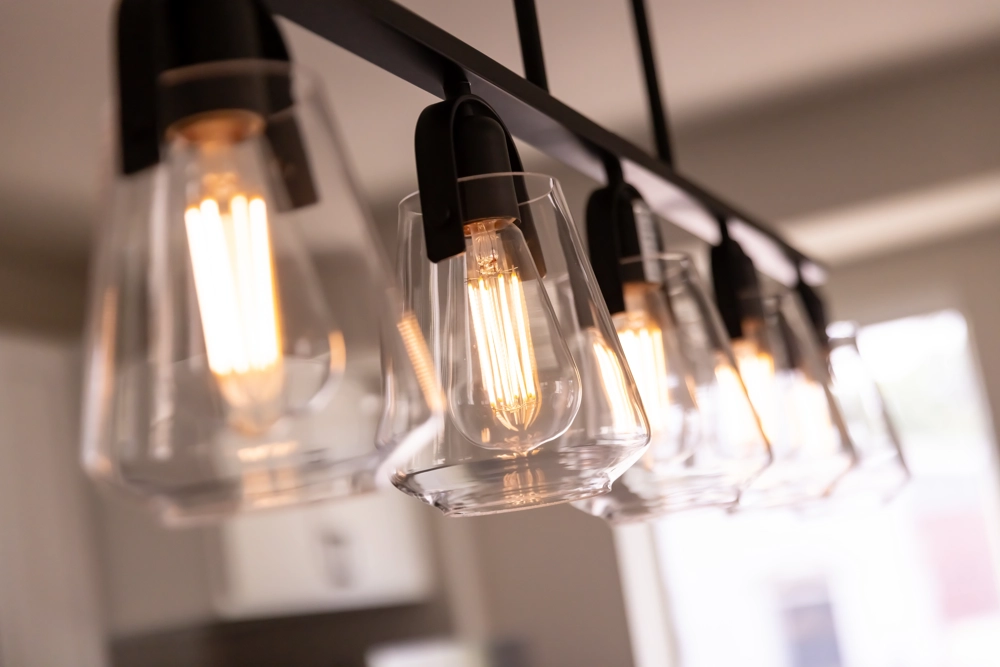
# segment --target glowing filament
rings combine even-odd
[[[725,417],[719,425],[723,435],[723,440],[734,443],[744,450],[750,450],[758,446],[761,441],[760,434],[761,426],[740,376],[734,368],[723,359],[716,368],[715,373],[718,382],[719,396],[719,411]]]
[[[632,408],[629,384],[621,365],[613,352],[598,334],[594,332],[595,339],[593,345],[594,350],[602,385],[611,411],[613,430],[617,432],[634,428],[636,424],[636,418]]]
[[[797,369],[776,372],[773,358],[760,350],[754,342],[739,340],[733,343],[734,352],[742,379],[767,438],[774,444],[783,443],[785,455],[807,444],[814,451],[834,450],[837,442],[831,420],[827,395],[823,386],[807,377]]]
[[[773,358],[768,354],[759,350],[755,343],[744,340],[733,340],[733,349],[740,375],[754,409],[759,417],[766,437],[773,442],[778,433],[780,417],[775,389],[775,367]]]
[[[215,199],[207,198],[185,210],[185,223],[209,367],[218,382],[222,395],[232,408],[256,407],[274,400],[282,390],[281,332],[266,206],[262,198],[237,194],[228,201],[228,212],[223,212]]]
[[[793,381],[790,391],[790,398],[792,405],[791,427],[793,442],[808,443],[816,453],[832,453],[836,450],[838,443],[832,423],[827,395],[822,385],[799,374]]]
[[[667,409],[670,399],[670,390],[662,329],[654,321],[638,321],[633,317],[617,327],[618,334],[625,356],[641,397],[652,434],[656,434],[665,430]]]
[[[470,315],[475,339],[482,382],[497,420],[509,430],[524,431],[535,421],[540,409],[538,377],[523,287],[517,269],[509,262],[492,223],[475,223],[468,226],[472,237],[470,272],[467,285]]]

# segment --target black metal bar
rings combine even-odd
[[[549,90],[544,60],[538,16],[534,0],[514,0],[514,4],[525,75],[528,80],[544,90]]]
[[[666,111],[659,83],[651,33],[645,4],[645,0],[632,0],[634,22],[640,48],[651,120],[653,126],[657,151],[660,160],[670,165],[674,165],[674,159]]]
[[[463,74],[470,84],[472,92],[486,100],[502,117],[513,135],[599,182],[605,182],[605,169],[598,155],[604,153],[619,156],[625,169],[634,164],[652,176],[640,189],[652,204],[660,193],[667,199],[678,187],[716,216],[740,219],[771,239],[793,260],[812,261],[783,240],[780,235],[754,217],[725,202],[698,185],[673,171],[671,167],[585,117],[524,78],[504,67],[445,31],[391,0],[268,0],[273,10],[303,27],[393,74],[443,99],[445,82]]]

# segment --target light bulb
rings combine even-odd
[[[288,411],[305,406],[325,383],[331,369],[336,375],[344,366],[343,336],[325,326],[320,312],[306,326],[306,335],[315,339],[304,345],[299,335],[291,343],[313,355],[329,356],[330,362],[321,378],[313,371],[306,382],[295,382],[296,370],[289,373],[286,346],[285,326],[279,289],[275,237],[264,187],[265,179],[253,146],[263,129],[262,119],[246,112],[219,112],[184,123],[172,131],[183,147],[181,151],[187,180],[184,226],[208,368],[226,408],[229,424],[247,434],[264,433]],[[316,282],[310,271],[294,270],[309,283]],[[318,285],[297,296],[307,302]]]
[[[601,381],[601,385],[610,413],[610,432],[613,433],[626,428],[635,423],[635,414],[631,403],[628,389],[629,383],[624,371],[620,364],[616,363],[614,352],[600,336],[598,332],[591,330],[589,334],[593,340],[593,349]]]
[[[772,441],[775,436],[780,416],[777,411],[778,406],[775,391],[775,365],[773,357],[768,353],[762,350],[754,339],[748,338],[732,340],[733,351],[740,377],[755,411],[759,417],[761,426],[767,438]],[[733,383],[726,381],[730,386],[734,386],[734,390],[739,391]],[[747,423],[748,428],[756,428],[756,424],[752,427]]]
[[[666,308],[662,285],[645,282],[625,282],[623,291],[625,310],[612,316],[627,361],[644,406],[651,433],[651,445],[648,456],[661,459],[671,457],[680,451],[689,421],[685,416],[686,409],[693,406],[693,392],[683,386],[677,369],[669,366],[679,364],[680,354],[672,329],[672,318]]]
[[[834,451],[838,445],[832,424],[827,394],[823,386],[796,368],[776,372],[774,357],[761,350],[755,339],[749,337],[733,341],[733,349],[741,377],[766,436],[773,443],[785,443],[783,449],[788,453],[808,444],[812,451]]]
[[[715,376],[718,383],[718,412],[725,417],[718,421],[719,441],[731,443],[736,451],[753,451],[760,446],[762,426],[754,407],[748,397],[749,393],[740,375],[726,357],[720,357],[715,370]]]
[[[836,452],[839,443],[832,423],[828,396],[823,385],[805,376],[797,370],[790,380],[789,396],[793,407],[790,427],[792,434],[791,438],[793,443],[809,443],[815,452],[832,454]]]
[[[464,292],[460,297],[468,323],[456,322],[452,332],[452,358],[456,363],[452,369],[449,393],[453,414],[461,432],[476,444],[486,447],[525,452],[561,435],[573,421],[580,403],[580,376],[556,322],[555,315],[522,234],[512,218],[477,220],[464,226],[466,244]]]
[[[216,378],[223,396],[233,410],[240,413],[253,408],[260,410],[256,418],[270,419],[282,387],[281,327],[276,300],[266,206],[261,197],[251,198],[241,193],[233,195],[222,207],[215,198],[207,197],[185,212],[185,222],[200,313],[205,339],[209,367]]]

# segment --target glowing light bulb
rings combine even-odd
[[[222,394],[233,408],[244,409],[252,405],[271,402],[281,392],[282,376],[281,335],[273,273],[266,206],[262,198],[239,194],[230,198],[223,210],[215,199],[207,198],[185,212],[185,222],[199,307],[205,338],[209,367],[218,380]]]
[[[311,321],[305,326],[298,322],[291,340],[296,347],[330,358],[326,370],[307,363],[307,373],[296,367],[297,360],[285,353],[286,324],[283,320],[275,247],[275,236],[256,158],[250,160],[251,146],[263,130],[262,119],[249,113],[221,112],[183,124],[172,133],[181,139],[182,155],[190,156],[185,173],[191,174],[186,188],[187,204],[182,214],[208,368],[226,408],[227,421],[236,429],[252,435],[266,431],[292,407],[307,403],[321,388],[331,372],[338,373],[344,369],[345,352],[341,333],[326,326],[321,314],[310,312]],[[285,267],[297,273],[284,276],[304,288],[297,297],[308,301],[314,288],[310,270],[289,260]]]
[[[823,385],[807,377],[799,368],[776,372],[774,358],[762,350],[752,338],[733,341],[733,349],[739,371],[753,406],[760,418],[761,425],[767,438],[787,453],[808,445],[813,452],[834,451],[839,444],[832,424],[828,398]]]
[[[521,233],[512,219],[489,219],[466,224],[465,285],[468,325],[457,324],[453,340],[457,348],[452,355],[459,362],[452,374],[451,400],[456,421],[464,435],[481,446],[526,451],[557,437],[569,427],[580,404],[579,373],[558,328],[553,310]]]
[[[789,394],[792,406],[792,411],[790,428],[793,442],[809,443],[815,452],[832,454],[836,452],[839,444],[832,422],[828,399],[825,389],[821,384],[806,377],[798,372],[792,380]]]
[[[644,406],[652,435],[651,440],[656,441],[660,435],[667,431],[669,424],[672,385],[676,385],[676,380],[669,375],[664,340],[664,333],[659,321],[653,315],[647,303],[650,294],[658,291],[660,287],[654,284],[629,282],[624,285],[625,312],[615,314],[613,318],[621,344]]]
[[[472,243],[472,260],[476,266],[468,282],[469,301],[482,376],[494,414],[509,430],[523,431],[534,422],[540,406],[535,355],[530,333],[523,286],[516,267],[510,262],[495,231],[496,221],[473,223],[466,228]]]
[[[601,386],[605,393],[611,416],[611,431],[616,431],[634,426],[636,419],[628,389],[628,381],[621,366],[617,361],[613,352],[595,331],[590,333],[594,338],[593,347],[601,379]]]
[[[778,402],[775,393],[775,365],[773,357],[760,349],[755,340],[746,338],[732,341],[733,351],[740,377],[766,436],[770,441],[776,436],[779,426]]]

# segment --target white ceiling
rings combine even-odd
[[[839,0],[835,3],[787,0],[649,0],[658,53],[673,119],[681,123],[711,115],[736,113],[746,105],[851,78],[1000,37],[1000,3],[995,0]],[[108,99],[111,0],[10,0],[0,3],[0,85],[5,103],[0,110],[0,242],[35,244],[70,250],[81,248],[97,210],[99,175],[105,161],[101,131]],[[627,0],[538,0],[552,93],[598,121],[632,138],[645,138],[645,104]],[[429,96],[301,30],[290,29],[292,45],[299,59],[325,75],[333,105],[364,188],[374,199],[395,194],[412,180],[412,128],[420,109],[432,101]],[[511,0],[407,0],[403,3],[516,71],[521,69]]]

